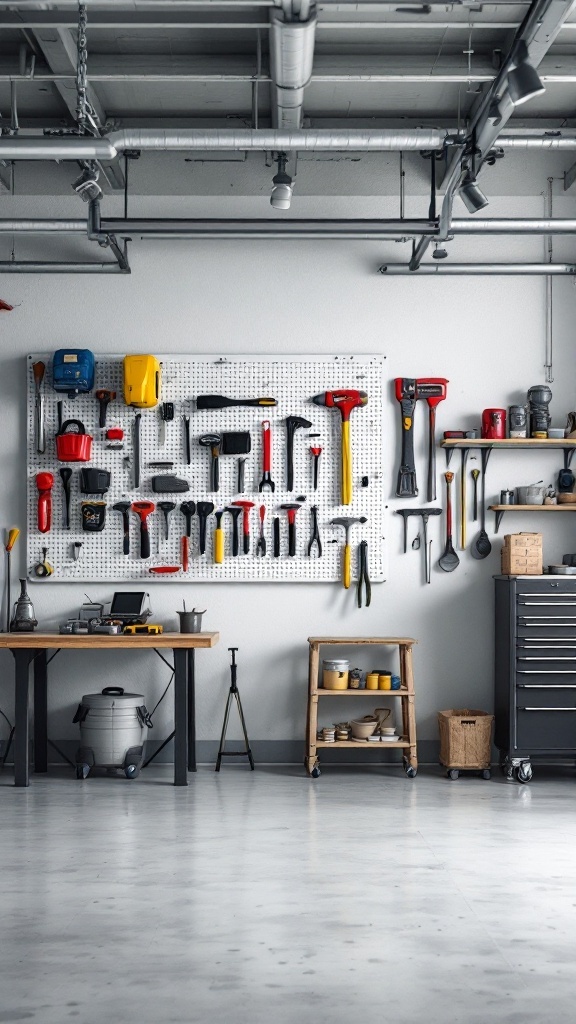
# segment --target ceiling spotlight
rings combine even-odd
[[[508,89],[510,97],[515,106],[522,104],[536,96],[545,93],[545,88],[535,68],[530,62],[526,43],[522,41],[518,44],[514,58],[515,67],[508,73]]]
[[[286,169],[287,157],[286,153],[278,153],[278,169],[277,173],[272,180],[273,185],[271,193],[270,202],[273,208],[280,210],[287,210],[290,208],[293,190],[293,185],[292,178],[287,174]]]
[[[476,179],[469,176],[467,176],[458,190],[458,194],[471,214],[478,212],[488,205],[489,201],[478,185]]]
[[[81,197],[84,202],[88,203],[93,200],[98,199],[103,195],[102,190],[98,184],[99,170],[95,164],[85,165],[81,175],[72,182],[72,189]]]

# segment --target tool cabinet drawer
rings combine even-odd
[[[535,595],[570,595],[576,597],[576,580],[568,578],[560,580],[556,579],[547,579],[544,577],[539,577],[532,580],[527,580],[523,579],[516,582],[516,596],[517,600],[527,597],[531,598]]]
[[[530,703],[517,708],[516,747],[532,752],[543,751],[549,752],[570,751],[576,752],[576,707],[572,708],[567,705],[567,709],[555,708],[546,708],[542,705]]]
[[[542,685],[538,682],[533,684],[519,683],[516,688],[516,703],[518,711],[527,709],[544,710],[561,710],[568,709],[568,713],[576,712],[576,681],[572,684],[558,684]]]
[[[576,644],[576,622],[571,623],[560,624],[555,620],[539,620],[535,623],[525,622],[518,622],[516,632],[518,640],[523,642],[538,641],[552,641],[571,642]]]
[[[553,673],[570,674],[576,675],[576,657],[569,650],[563,656],[561,652],[527,652],[522,650],[517,652],[516,665],[517,673],[521,674],[525,672],[549,675]]]
[[[576,666],[569,668],[563,668],[555,666],[551,666],[546,668],[527,668],[521,667],[516,670],[516,684],[519,686],[523,684],[538,685],[544,687],[576,684]]]

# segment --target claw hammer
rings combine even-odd
[[[313,397],[312,401],[317,405],[337,409],[340,413],[342,418],[341,451],[341,501],[343,505],[350,505],[352,501],[353,482],[351,441],[350,436],[350,416],[353,409],[365,406],[368,401],[368,395],[362,391],[350,389],[327,391]]]

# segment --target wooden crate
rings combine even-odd
[[[440,735],[440,762],[448,768],[455,768],[484,770],[490,768],[491,750],[491,735],[494,716],[482,711],[466,709],[452,709],[437,713]]]
[[[505,535],[504,540],[504,545],[501,551],[501,572],[505,575],[541,575],[543,571],[542,534],[538,533],[519,533],[521,534]]]

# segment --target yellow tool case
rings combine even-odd
[[[161,367],[155,356],[138,354],[136,355],[127,355],[123,361],[124,384],[123,389],[125,405],[141,408],[149,408],[154,407],[159,403],[161,383]]]

